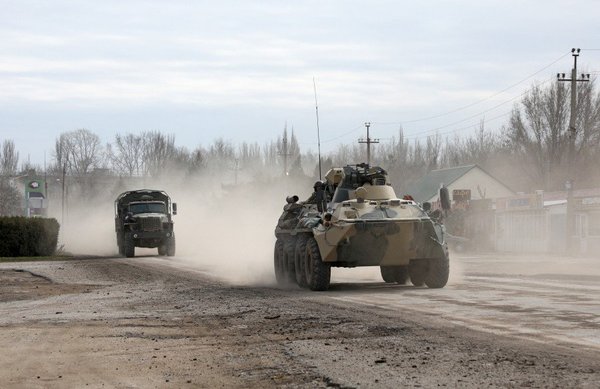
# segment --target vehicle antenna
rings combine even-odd
[[[316,117],[317,136],[318,140],[318,158],[319,176],[319,180],[323,179],[322,178],[321,156],[320,142],[320,138],[319,117],[318,108],[317,95],[315,78],[313,76],[313,82],[315,99]]]

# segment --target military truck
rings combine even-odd
[[[115,201],[115,227],[119,254],[128,257],[135,257],[135,247],[158,248],[158,255],[175,256],[176,244],[172,216],[177,214],[177,203],[171,203],[171,199],[166,192],[158,190],[141,189],[122,192]]]
[[[446,285],[449,275],[449,257],[443,226],[409,197],[398,198],[388,180],[388,173],[380,167],[358,164],[329,170],[324,181],[315,182],[313,194],[305,201],[300,202],[298,196],[289,196],[275,230],[274,267],[276,279],[279,284],[296,283],[300,286],[319,291],[328,290],[330,283],[331,267],[379,266],[383,280],[388,283],[404,284],[409,280],[416,286],[426,285],[431,288],[441,288]]]

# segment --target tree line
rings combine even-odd
[[[438,133],[421,139],[408,140],[401,127],[390,141],[375,145],[371,152],[372,162],[389,170],[394,186],[402,193],[414,182],[431,170],[470,164],[477,164],[516,191],[530,192],[539,189],[550,191],[562,190],[567,179],[574,180],[577,188],[600,187],[600,174],[596,166],[600,166],[600,95],[593,80],[578,87],[573,165],[570,170],[568,165],[570,101],[570,85],[557,82],[545,87],[533,85],[513,108],[508,120],[499,131],[488,131],[484,120],[467,136],[452,135],[444,137]],[[55,176],[66,175],[87,183],[99,174],[127,177],[178,177],[182,179],[192,179],[200,177],[219,177],[220,182],[230,184],[235,181],[246,182],[275,179],[285,174],[292,178],[318,178],[318,157],[314,151],[302,151],[294,132],[285,128],[277,138],[266,144],[243,142],[238,144],[219,138],[206,147],[198,146],[192,149],[176,145],[176,135],[157,131],[117,134],[111,142],[103,144],[98,135],[86,128],[63,132],[56,140],[47,174]],[[0,215],[12,214],[23,203],[9,179],[36,169],[41,174],[41,168],[23,163],[19,169],[19,155],[12,140],[6,138],[0,146]],[[347,141],[321,157],[323,173],[330,167],[366,161],[365,145]]]

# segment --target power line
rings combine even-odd
[[[475,102],[466,105],[443,113],[421,118],[409,120],[401,122],[382,122],[377,124],[406,124],[429,120],[441,117],[464,110],[471,107],[479,104],[501,94],[514,87],[522,83],[544,71],[558,62],[562,59],[568,56],[571,53],[566,53],[542,68],[533,73],[519,81],[489,96]]]
[[[365,125],[361,124],[342,134],[338,136],[324,140],[321,141],[321,144],[325,143],[329,143],[344,137],[358,131],[360,129]],[[299,142],[300,145],[313,145],[317,144],[317,142]]]
[[[429,133],[434,133],[442,129],[456,125],[480,116],[490,112],[504,105],[522,97],[529,93],[532,88],[528,88],[520,94],[483,111],[481,111],[466,118],[447,124],[443,125],[430,129],[422,131],[416,133],[416,135],[421,135]],[[543,85],[552,80],[552,78],[549,78],[544,81],[536,85],[536,87]],[[508,113],[500,115],[505,117]],[[377,122],[376,122],[376,124],[382,124]]]
[[[470,125],[451,130],[439,133],[438,132],[426,135],[422,133],[414,135],[406,136],[403,138],[409,140],[416,139],[425,138],[439,134],[440,135],[446,135],[463,131],[468,129],[472,129],[475,126],[477,126],[478,122],[475,122]],[[490,118],[483,118],[486,123],[492,121],[505,117],[511,114],[513,111],[509,111]]]
[[[506,104],[523,97],[530,92],[533,87],[523,90],[519,95],[513,97],[485,110],[472,115],[463,119],[436,127],[431,129],[415,132],[410,136],[404,139],[415,139],[427,137],[433,135],[438,131],[467,121],[473,119],[490,112]],[[365,125],[359,125],[340,135],[320,142],[323,143],[329,143],[344,137],[361,129]],[[441,135],[448,134],[465,130],[477,125],[479,122],[475,122],[467,126],[449,131],[442,132]],[[505,117],[513,112],[509,111],[485,120],[490,121]],[[551,77],[535,85],[535,87],[541,86],[553,80],[555,78]],[[391,124],[398,124],[398,122],[372,122],[372,124],[382,125]],[[302,145],[312,145],[316,142],[303,142]]]
[[[458,108],[439,114],[414,120],[390,122],[373,122],[373,124],[382,125],[400,125],[429,120],[441,117],[467,109],[499,95],[507,91],[541,73],[572,53],[569,52],[562,55],[547,65],[517,82],[485,98]],[[431,135],[442,129],[456,125],[488,113],[502,106],[526,95],[533,88],[528,88],[516,96],[502,102],[492,107],[460,120],[433,128],[415,133],[405,139],[417,139],[422,137],[427,134]],[[364,125],[359,125],[338,136],[320,142],[322,143],[329,143],[349,135],[359,130]],[[469,126],[441,133],[442,135],[462,131],[478,124],[474,123]],[[509,115],[513,111],[509,111],[486,120],[492,121]],[[534,87],[538,87],[545,84],[554,78],[549,78]],[[587,50],[600,51],[600,49],[584,49]],[[304,144],[316,144],[313,142],[305,142]]]
[[[333,141],[337,140],[353,133],[364,127],[364,125],[362,124],[360,125],[359,125],[338,136],[321,141],[321,143],[329,143]],[[309,144],[316,144],[313,142]]]

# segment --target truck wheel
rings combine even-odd
[[[445,254],[442,258],[438,258],[429,260],[429,268],[425,278],[424,279],[425,284],[430,288],[443,288],[447,284],[449,277],[449,255],[446,247],[445,250]]]
[[[167,251],[166,245],[164,244],[158,246],[158,255],[162,256],[166,255]]]
[[[173,236],[167,241],[166,248],[166,255],[169,256],[174,256],[176,251],[176,245],[175,236]]]
[[[314,237],[309,237],[306,243],[306,250],[304,251],[306,276],[307,284],[310,289],[314,291],[324,291],[328,289],[330,284],[331,268],[329,264],[322,261],[318,245]]]
[[[283,247],[284,245],[282,239],[277,239],[275,244],[274,251],[274,269],[276,280],[278,285],[282,285],[285,284],[285,274],[283,266],[283,251],[284,253]]]
[[[294,258],[295,268],[296,282],[300,287],[305,288],[308,286],[306,277],[305,262],[304,254],[306,250],[306,246],[307,238],[301,235],[297,240],[295,248]]]
[[[283,259],[283,266],[285,274],[285,277],[288,283],[292,284],[296,283],[295,264],[294,255],[295,257],[295,249],[296,239],[290,239],[284,244]]]
[[[427,274],[427,268],[428,268],[426,260],[420,260],[416,261],[412,261],[409,266],[408,270],[411,282],[415,286],[419,287],[424,285],[425,281],[425,278]]]
[[[408,266],[380,266],[380,269],[383,280],[387,283],[392,283],[405,284],[408,278]]]
[[[135,246],[133,241],[129,239],[126,239],[125,238],[123,252],[124,250],[124,255],[129,258],[135,256]]]

